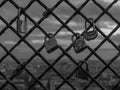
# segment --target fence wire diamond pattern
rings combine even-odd
[[[30,2],[21,10],[20,15],[24,15],[33,25],[33,27],[29,29],[27,33],[23,35],[17,32],[17,30],[11,25],[17,21],[18,15],[16,16],[9,22],[1,15],[0,17],[0,21],[4,23],[5,27],[0,30],[0,37],[5,34],[6,31],[7,33],[7,30],[11,30],[18,38],[19,36],[19,41],[11,48],[9,49],[0,42],[0,47],[7,53],[1,57],[0,60],[1,66],[2,64],[2,63],[6,58],[10,56],[14,61],[17,65],[17,67],[13,69],[13,73],[9,75],[9,77],[5,75],[2,71],[0,71],[0,75],[4,80],[4,81],[0,86],[0,90],[4,90],[9,84],[13,89],[18,90],[22,90],[18,88],[17,84],[14,83],[15,78],[20,75],[21,75],[21,72],[25,72],[34,80],[28,88],[27,86],[27,90],[31,90],[37,85],[42,88],[38,90],[52,90],[50,87],[50,78],[47,79],[46,86],[42,81],[43,77],[50,72],[50,70],[56,74],[61,81],[59,81],[59,85],[54,90],[58,90],[65,85],[69,86],[72,90],[78,90],[78,88],[73,84],[71,80],[72,80],[74,75],[79,68],[79,62],[76,61],[71,54],[67,53],[71,50],[72,46],[72,44],[71,44],[66,48],[61,47],[63,46],[59,46],[58,48],[61,52],[61,54],[51,63],[42,55],[42,51],[45,47],[44,43],[37,49],[28,42],[26,38],[33,32],[36,28],[40,30],[40,32],[44,34],[44,36],[49,37],[49,33],[41,26],[41,23],[51,16],[55,18],[61,25],[59,29],[58,29],[54,32],[54,36],[56,36],[63,30],[61,29],[65,29],[73,35],[76,35],[76,33],[69,25],[69,23],[73,21],[71,20],[74,18],[78,15],[81,17],[90,24],[87,28],[88,31],[92,26],[92,22],[88,19],[91,17],[88,17],[81,12],[84,10],[88,3],[92,3],[95,5],[102,11],[94,20],[95,23],[99,22],[100,19],[105,15],[106,15],[113,21],[117,24],[115,28],[107,35],[96,25],[95,24],[95,28],[104,39],[100,42],[98,46],[94,48],[94,49],[89,46],[86,48],[91,52],[84,58],[84,62],[88,62],[91,57],[94,56],[104,65],[100,71],[94,76],[93,76],[81,67],[81,68],[85,74],[89,77],[89,80],[86,85],[85,83],[82,89],[79,88],[79,90],[99,90],[97,89],[104,90],[116,90],[115,88],[119,86],[120,82],[119,81],[113,86],[108,89],[102,84],[101,85],[100,81],[97,79],[100,78],[104,72],[104,71],[108,69],[110,71],[119,79],[120,79],[119,73],[116,72],[111,66],[117,59],[119,57],[120,53],[119,45],[117,45],[111,40],[111,36],[119,29],[120,25],[120,22],[108,11],[119,1],[117,0],[113,0],[107,7],[103,7],[97,0],[84,0],[84,2],[78,7],[77,7],[69,0],[58,0],[58,1],[54,6],[50,7],[49,7],[40,0],[30,0]],[[107,42],[109,42],[118,52],[108,63],[96,52]],[[60,73],[60,71],[55,68],[55,66],[63,57],[67,57],[76,67],[69,75],[65,76]],[[25,62],[21,62],[12,52],[13,51],[23,42],[31,49],[33,53]],[[40,75],[36,77],[28,68],[26,68],[33,60],[35,57],[39,57],[47,66],[47,67]],[[63,3],[64,3],[68,5],[73,11],[74,9],[74,13],[71,13],[71,16],[65,21],[63,21],[54,11]],[[44,7],[44,12],[42,13],[42,17],[36,22],[27,12],[29,9],[34,3],[38,3],[43,9]],[[14,1],[16,0],[2,0],[0,3],[0,8],[3,8],[5,4],[9,2],[12,6],[18,10],[20,6]],[[99,88],[96,89],[91,88],[91,87],[93,83]],[[86,32],[84,31],[80,34],[82,35]],[[80,83],[78,86],[80,87]]]

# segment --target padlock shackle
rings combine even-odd
[[[28,29],[28,25],[27,18],[28,17],[24,16],[24,32],[22,33],[27,33]]]
[[[71,40],[74,41],[74,37],[76,37],[76,39],[79,38],[83,37],[80,35],[82,34],[76,33],[72,35]]]
[[[48,36],[45,36],[44,41],[46,42],[47,38],[52,38],[53,37],[53,34],[52,33],[48,33]],[[49,37],[48,37],[49,36]]]
[[[93,18],[88,18],[88,20],[92,22],[93,30],[95,30],[95,23]],[[87,19],[85,22],[85,32],[87,32]]]
[[[81,67],[81,65],[85,64],[86,66],[86,71],[90,72],[89,71],[88,67],[89,69],[88,63],[82,60],[83,61],[81,61],[77,64],[79,64],[79,67]]]
[[[20,27],[21,28],[21,24],[22,26],[23,20],[21,20],[21,14],[20,16],[21,10],[24,8],[20,7],[18,9],[17,15],[18,13],[17,24],[17,30],[20,34],[21,33],[25,34],[26,33],[21,31],[23,30],[20,29],[20,32],[19,29]],[[25,15],[25,19],[24,22],[28,23],[27,22],[27,19]],[[20,26],[19,26],[19,25],[20,25]]]
[[[24,8],[20,7],[18,9],[18,13],[17,11],[18,15],[18,19],[20,20],[20,16],[22,16],[20,14],[22,9]]]
[[[20,20],[20,13],[21,9],[19,7],[17,14],[18,12],[18,20]]]

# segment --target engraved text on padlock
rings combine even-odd
[[[54,51],[58,48],[58,46],[55,36],[54,36],[50,33],[49,35],[50,37],[47,41],[45,36],[45,47],[47,52],[50,53]]]
[[[85,50],[87,46],[85,41],[83,37],[79,34],[77,34],[78,36],[77,35],[76,40],[73,40],[73,39],[75,35],[73,35],[72,39],[73,43],[73,47],[76,53],[79,53]]]

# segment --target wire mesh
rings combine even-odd
[[[34,27],[30,28],[26,34],[22,35],[19,32],[18,34],[17,30],[11,25],[16,22],[17,18],[20,16],[15,16],[9,23],[1,14],[0,18],[0,22],[1,20],[6,26],[2,29],[0,31],[0,36],[1,38],[3,34],[4,35],[7,30],[11,30],[18,38],[19,36],[19,41],[11,48],[8,51],[7,47],[0,43],[0,47],[4,50],[6,54],[1,57],[0,62],[2,67],[2,63],[9,55],[17,65],[17,68],[13,67],[13,73],[12,73],[7,76],[6,75],[6,74],[1,71],[0,70],[0,75],[4,81],[3,82],[0,86],[0,90],[4,90],[8,86],[9,86],[16,90],[24,90],[19,88],[15,82],[15,79],[19,76],[21,76],[21,73],[25,73],[25,78],[30,77],[31,77],[33,81],[27,86],[27,90],[33,90],[33,88],[37,87],[37,86],[41,88],[38,90],[59,90],[64,86],[70,87],[71,90],[100,90],[116,90],[115,88],[119,87],[119,80],[120,78],[119,73],[114,70],[111,66],[117,59],[119,57],[120,53],[119,45],[117,45],[110,39],[113,34],[119,29],[120,25],[120,23],[109,11],[112,7],[114,5],[119,1],[117,0],[113,0],[107,7],[103,7],[97,0],[84,0],[84,2],[79,6],[81,7],[76,7],[71,1],[67,0],[58,0],[58,1],[54,6],[50,7],[49,7],[40,0],[30,0],[30,2],[21,10],[20,15],[24,15],[31,23],[32,21],[33,26]],[[76,33],[69,25],[69,24],[72,20],[72,19],[78,15],[80,16],[90,24],[87,28],[87,32],[92,26],[92,22],[88,19],[91,17],[88,17],[82,13],[82,9],[83,11],[86,5],[91,2],[95,4],[102,12],[93,20],[96,24],[104,15],[108,15],[109,19],[110,18],[117,24],[115,28],[107,35],[96,25],[95,24],[95,28],[104,39],[94,48],[91,48],[89,45],[87,48],[90,52],[90,54],[86,55],[84,59],[84,62],[88,62],[91,57],[94,56],[98,59],[98,61],[104,65],[105,66],[101,66],[102,69],[94,76],[92,75],[83,68],[81,66],[79,69],[79,64],[72,55],[68,53],[71,49],[72,48],[72,44],[71,44],[66,48],[61,47],[63,46],[59,46],[58,48],[61,52],[62,53],[58,56],[56,58],[52,63],[49,62],[43,54],[42,56],[42,51],[45,47],[45,46],[44,42],[36,51],[35,47],[30,44],[26,39],[37,27],[43,35],[47,37],[50,37],[48,32],[41,26],[41,23],[51,16],[55,18],[61,25],[59,29],[58,29],[54,32],[54,36],[58,37],[56,36],[63,30],[61,29],[65,29],[73,35],[76,35]],[[14,55],[12,53],[23,41],[34,53],[24,62],[22,62]],[[109,42],[118,52],[108,63],[96,52],[107,42]],[[72,63],[76,66],[74,70],[70,73],[66,73],[69,71],[65,70],[65,73],[70,74],[66,76],[61,74],[59,70],[55,68],[55,64],[56,66],[58,62],[60,62],[63,57],[67,57],[71,63]],[[63,2],[68,5],[68,6],[74,10],[74,13],[65,21],[63,21],[55,12],[54,14],[55,9],[59,7]],[[47,66],[43,66],[40,71],[43,69],[45,69],[40,75],[38,73],[41,73],[37,72],[37,78],[27,67],[33,60],[35,57],[39,57]],[[38,3],[41,7],[45,9],[46,10],[42,13],[42,17],[36,22],[27,12],[27,10],[31,7],[33,3]],[[113,74],[118,80],[116,84],[114,85],[110,85],[109,87],[109,80],[107,80],[103,79],[103,75],[106,70],[108,70],[113,73]],[[89,80],[82,85],[80,81],[78,79],[74,79],[75,75],[74,74],[81,68],[83,73],[89,77]],[[13,0],[2,0],[0,3],[0,8],[4,7],[5,4],[9,2],[14,7],[18,10],[21,7]],[[51,88],[52,84],[52,81],[57,82],[57,81],[54,81],[54,77],[57,77],[58,82],[58,84],[55,88]],[[47,73],[55,73],[55,75],[51,75]],[[80,34],[82,35],[86,32],[84,31]],[[91,86],[95,86],[92,89]],[[101,80],[97,79],[101,78]],[[91,70],[91,68],[88,69]],[[73,83],[76,82],[75,84]]]

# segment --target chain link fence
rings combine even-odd
[[[0,82],[0,90],[9,90],[7,87],[12,88],[11,90],[24,90],[18,87],[24,87],[25,79],[29,77],[30,77],[31,82],[27,82],[28,81],[26,80],[26,83],[30,85],[26,86],[27,90],[34,90],[34,88],[38,88],[38,90],[91,90],[118,90],[119,86],[119,77],[120,79],[119,71],[115,70],[119,68],[114,69],[112,68],[112,64],[117,60],[120,54],[119,51],[120,53],[119,45],[116,45],[114,41],[111,40],[111,36],[119,29],[120,25],[120,23],[109,11],[112,7],[114,5],[119,1],[117,0],[113,0],[107,7],[103,7],[97,0],[83,0],[83,3],[78,7],[75,6],[71,1],[67,0],[58,0],[58,2],[54,4],[51,8],[46,5],[45,3],[40,0],[30,0],[30,1],[25,7],[21,9],[19,13],[20,15],[24,15],[33,25],[33,27],[29,29],[27,33],[23,34],[23,35],[16,30],[12,25],[20,17],[19,15],[15,16],[9,23],[1,14],[0,19],[0,21],[4,23],[5,27],[0,30],[0,38],[4,35],[7,30],[11,30],[13,33],[19,37],[19,41],[11,48],[9,49],[4,45],[0,42],[0,47],[7,53],[1,57],[0,58],[0,65],[3,66],[3,63],[7,57],[11,57],[15,64],[16,65],[12,64],[13,68],[10,73],[9,72],[7,76],[4,72],[4,70],[0,72],[1,81]],[[69,52],[73,46],[72,42],[67,48],[63,48],[62,46],[58,46],[56,49],[60,50],[61,54],[58,55],[54,60],[50,62],[42,53],[42,51],[45,47],[45,43],[44,43],[37,49],[28,42],[26,38],[37,28],[40,32],[44,34],[44,36],[50,38],[50,33],[48,32],[43,28],[42,29],[41,23],[51,16],[52,16],[62,25],[53,33],[55,38],[63,29],[65,29],[71,33],[71,38],[73,36],[72,35],[77,36],[75,31],[67,24],[73,21],[71,20],[78,15],[82,17],[89,25],[86,29],[86,31],[81,32],[81,36],[85,34],[89,29],[93,27],[92,24],[93,24],[89,19],[90,17],[85,16],[82,12],[87,5],[88,3],[92,3],[96,5],[102,12],[94,19],[94,24],[95,24],[105,15],[107,15],[113,21],[117,24],[113,30],[107,35],[96,25],[94,27],[99,34],[100,35],[104,38],[97,46],[93,48],[88,45],[86,48],[90,51],[90,53],[85,55],[84,60],[83,58],[83,63],[80,64],[81,60],[81,59],[77,61]],[[23,42],[34,52],[26,61],[19,60],[18,57],[11,53]],[[118,52],[115,56],[110,59],[109,62],[105,61],[102,56],[101,57],[97,51],[107,42],[109,42]],[[65,21],[63,21],[55,12],[54,14],[55,9],[60,7],[61,3],[64,3],[70,7],[75,12]],[[31,7],[33,3],[36,3],[44,9],[42,16],[37,22],[27,13],[27,10]],[[13,6],[11,7],[15,7],[17,11],[21,8],[20,7],[15,1],[16,0],[2,0],[0,3],[0,8],[4,8],[4,5],[9,2]],[[41,60],[42,63],[39,67],[37,72],[34,72],[33,66],[37,66],[29,63],[35,62],[32,60],[36,57],[41,58],[36,60],[36,62]],[[89,59],[94,55],[97,59],[96,63],[95,61],[88,63],[90,61]],[[58,62],[60,62],[63,57],[67,57],[69,59],[68,61],[64,61],[58,64]],[[108,70],[110,71],[106,73],[108,74],[110,73],[107,77],[105,71]],[[87,62],[88,67],[82,64]],[[9,68],[9,64],[11,64],[12,63],[8,63],[7,69]],[[45,66],[41,66],[44,62]],[[118,62],[114,64],[117,66]],[[103,69],[98,70],[99,67]],[[64,67],[68,67],[65,70]],[[23,82],[21,78],[24,78]],[[84,80],[80,79],[84,77]],[[113,84],[111,84],[111,83],[113,79]],[[29,64],[31,66],[28,68]],[[96,75],[95,72],[95,68],[96,70]],[[53,50],[49,52],[55,51]],[[87,67],[86,69],[83,68]],[[112,72],[112,76],[109,76],[111,75]]]

